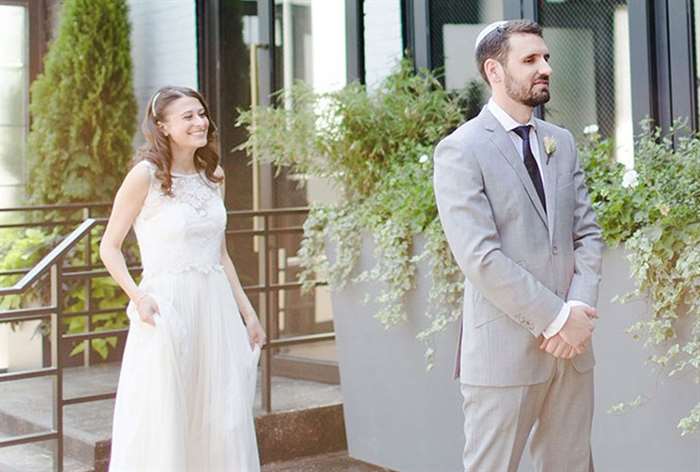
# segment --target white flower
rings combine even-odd
[[[549,165],[550,159],[557,149],[557,144],[555,139],[551,136],[545,136],[543,140],[544,149],[547,157],[546,164]]]
[[[552,137],[551,136],[548,136],[544,137],[543,142],[546,154],[549,156],[555,152],[556,152],[557,146],[556,140]]]
[[[598,125],[596,124],[593,124],[586,126],[583,131],[584,135],[589,135],[593,134],[598,133],[599,129]]]
[[[428,161],[429,160],[429,156],[425,154],[424,154],[420,156],[419,161],[422,164]]]
[[[638,182],[638,173],[633,169],[629,169],[623,174],[622,185],[625,188],[635,187]]]

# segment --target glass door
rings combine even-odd
[[[291,107],[290,99],[282,92],[273,104],[272,94],[290,88],[295,82],[303,81],[319,93],[337,90],[346,84],[345,0],[258,0],[258,35],[263,47],[259,49],[257,74],[260,105]],[[298,289],[278,291],[273,298],[276,338],[328,332],[333,330],[332,313],[329,292],[324,286],[304,296]],[[253,179],[255,206],[262,208],[279,208],[302,207],[317,202],[332,203],[335,194],[322,182],[308,180],[303,187],[284,169],[274,169],[264,165],[254,171]],[[281,349],[276,353],[272,368],[275,373],[293,373],[316,380],[337,381],[338,376],[334,342],[296,346]],[[284,283],[296,280],[300,269],[296,255],[301,239],[301,234],[275,236],[274,252],[269,259],[273,264],[275,283]],[[296,216],[274,217],[273,225],[279,227],[297,226],[303,224],[303,219]]]
[[[26,140],[29,122],[28,107],[29,85],[29,18],[27,6],[14,4],[0,4],[0,77],[0,205],[5,206],[14,206],[24,202],[24,187],[26,179]]]

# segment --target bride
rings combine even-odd
[[[122,364],[114,415],[110,472],[145,472],[260,471],[254,424],[253,409],[258,359],[266,338],[253,307],[245,295],[225,243],[226,213],[223,202],[224,176],[215,147],[216,129],[210,118],[206,103],[197,91],[181,87],[164,87],[150,99],[142,127],[147,142],[136,155],[135,164],[118,190],[100,248],[100,255],[108,271],[131,299],[127,309],[130,325]],[[141,282],[138,286],[128,272],[121,246],[133,223],[144,269]]]

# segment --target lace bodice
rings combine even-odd
[[[174,273],[190,270],[209,272],[215,270],[222,270],[220,259],[221,255],[221,245],[225,234],[226,220],[226,212],[217,184],[211,182],[202,174],[182,175],[173,173],[172,196],[164,195],[161,189],[161,183],[155,176],[155,166],[146,160],[136,165],[147,167],[151,178],[149,190],[143,206],[134,223],[134,228],[138,242],[142,261],[144,278],[165,273]]]

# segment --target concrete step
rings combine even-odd
[[[349,457],[346,450],[337,452],[307,457],[288,461],[276,462],[262,466],[262,472],[391,472],[390,470],[355,460]]]
[[[265,462],[285,460],[306,455],[336,451],[346,447],[341,403],[342,399],[339,386],[281,377],[272,377],[273,414],[265,414],[260,408],[260,384],[256,404],[256,423],[261,460]],[[111,428],[114,405],[113,399],[70,406],[64,409],[64,442],[66,471],[70,462],[75,472],[90,470],[100,472],[107,469],[111,440]],[[53,409],[52,378],[47,377],[13,382],[0,383],[0,438],[51,430]],[[106,364],[94,367],[66,369],[64,373],[64,394],[66,398],[112,391],[116,388],[119,371],[119,364]],[[0,472],[7,470],[14,472],[10,467],[20,470],[50,470],[51,460],[45,461],[42,457],[51,458],[52,442],[37,444],[0,449]],[[38,468],[42,463],[46,468],[31,469],[32,465],[22,459],[26,455],[35,455]]]
[[[6,448],[0,450],[0,472],[45,472],[53,470],[53,459],[52,446],[41,444],[26,444],[28,445],[17,446]],[[64,472],[94,472],[94,468],[92,464],[87,464],[79,461],[67,455],[64,459]]]

